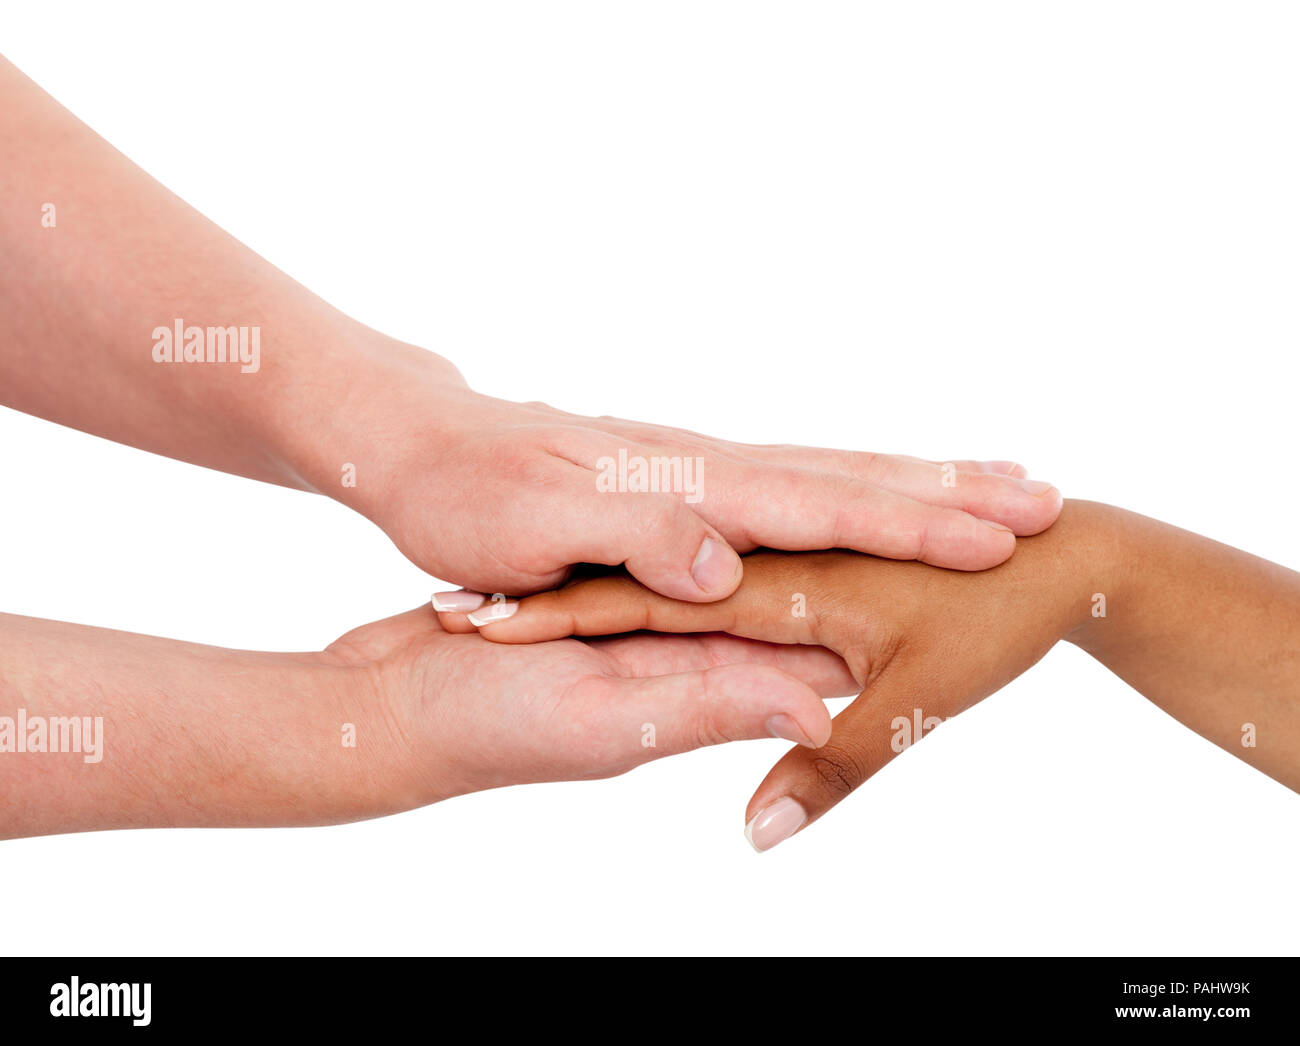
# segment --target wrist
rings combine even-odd
[[[1112,607],[1124,601],[1124,592],[1132,581],[1132,566],[1128,546],[1128,529],[1124,523],[1125,512],[1105,504],[1070,499],[1066,503],[1061,516],[1066,525],[1058,536],[1058,553],[1062,563],[1061,589],[1068,608],[1062,638],[1085,649],[1102,627]]]
[[[433,353],[349,323],[345,330],[333,330],[328,348],[314,352],[309,367],[286,366],[278,377],[276,404],[265,430],[268,453],[290,479],[289,485],[329,496],[373,519],[399,484],[407,453],[418,444],[426,469],[439,447],[456,433],[468,402],[476,397],[453,364]]]
[[[324,771],[330,774],[327,804],[332,821],[351,821],[409,810],[478,789],[471,777],[463,780],[452,768],[464,770],[475,762],[465,750],[445,751],[445,720],[429,714],[442,673],[430,670],[424,642],[419,655],[411,658],[409,649],[394,649],[385,634],[395,618],[356,629],[311,658],[316,662],[317,678],[327,707],[336,708],[339,725]]]
[[[214,822],[274,826],[304,826],[342,823],[380,816],[419,805],[403,772],[406,762],[378,692],[375,669],[367,664],[345,664],[325,653],[301,654],[247,655],[257,669],[241,668],[238,674],[256,682],[246,691],[244,704],[229,720],[218,752],[224,757],[208,764],[208,791],[218,805],[229,803],[230,817],[216,816]],[[226,796],[227,781],[239,789],[235,796]]]
[[[1066,499],[1058,519],[1049,529],[1033,536],[1018,539],[1015,553],[1009,561],[989,572],[992,577],[1004,576],[1006,598],[1015,602],[1016,612],[1027,620],[1036,620],[1036,629],[1053,641],[1064,640],[1077,643],[1085,640],[1112,599],[1123,576],[1122,557],[1115,517],[1119,511],[1099,503]]]

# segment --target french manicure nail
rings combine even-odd
[[[699,547],[691,567],[691,573],[697,585],[707,593],[719,592],[735,579],[740,560],[730,548],[711,537],[706,537]]]
[[[769,734],[775,738],[792,742],[810,748],[814,747],[811,740],[802,729],[794,718],[785,714],[778,714],[769,718],[765,725]]]
[[[437,612],[462,613],[476,610],[485,602],[485,596],[479,593],[462,590],[434,593],[432,597],[432,606]]]
[[[762,810],[750,821],[745,830],[746,837],[757,853],[770,849],[791,836],[806,822],[807,816],[802,806],[792,798],[783,797]]]
[[[515,614],[519,606],[518,602],[494,602],[468,615],[468,620],[477,627],[481,627],[485,625],[503,620]]]

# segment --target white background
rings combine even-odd
[[[680,425],[747,441],[786,441],[948,457],[1015,457],[1071,495],[1111,500],[1297,567],[1297,280],[1300,275],[1300,21],[1292,4],[1169,3],[1016,4],[602,3],[85,5],[49,2],[4,7],[0,34],[7,57],[162,182],[312,289],[374,327],[448,355],[486,393]],[[0,846],[1,949],[14,953],[441,953],[445,952],[822,953],[1292,953],[1299,923],[1297,795],[1182,728],[1075,649],[1061,647],[1037,668],[894,763],[810,831],[760,857],[742,839],[744,804],[784,744],[754,741],[659,762],[615,781],[506,789],[364,824],[323,829],[123,832],[17,841]],[[317,649],[353,626],[421,603],[436,588],[371,525],[329,501],[197,469],[0,410],[0,607],[7,611],[246,648]]]

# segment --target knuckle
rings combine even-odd
[[[839,450],[829,462],[830,466],[836,469],[843,474],[871,483],[879,473],[881,467],[880,463],[887,455],[865,451]]]
[[[712,717],[707,715],[698,718],[693,725],[693,736],[696,748],[711,747],[724,744],[734,739],[718,724],[714,722]]]
[[[531,441],[523,440],[498,441],[487,453],[487,468],[511,485],[506,489],[515,490],[524,484],[524,489],[548,488],[564,480],[563,472],[556,468],[554,460],[547,454],[539,452]]]
[[[695,747],[711,747],[736,739],[726,727],[725,704],[724,697],[730,688],[730,681],[738,674],[735,669],[740,666],[721,666],[700,672],[697,677],[696,698],[684,724],[688,736],[695,740]]]
[[[671,495],[663,494],[638,495],[646,499],[639,507],[636,529],[639,537],[652,547],[659,547],[665,544],[684,527],[690,512]]]
[[[837,801],[846,797],[865,780],[866,770],[860,757],[848,748],[832,743],[820,749],[812,761],[812,766],[822,787],[833,800]]]
[[[914,534],[914,553],[911,558],[924,562],[929,562],[930,557],[934,554],[934,546],[932,530],[934,514],[925,514],[917,523]]]
[[[550,454],[587,468],[595,467],[600,458],[611,453],[610,443],[606,436],[594,430],[577,425],[553,425],[540,428],[536,435],[536,443]]]
[[[900,482],[904,477],[908,463],[897,457],[886,454],[873,454],[863,463],[862,472],[871,482],[885,486],[891,486]]]

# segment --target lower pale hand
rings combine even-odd
[[[481,789],[521,783],[609,777],[653,759],[727,741],[776,737],[806,745],[824,744],[830,733],[830,719],[821,698],[852,692],[853,680],[841,658],[821,648],[790,648],[731,637],[639,636],[588,642],[566,639],[519,648],[493,644],[474,634],[448,635],[427,607],[357,629],[330,646],[324,655],[335,664],[364,670],[365,690],[354,703],[357,730],[382,739],[376,772],[386,777],[389,813]]]

